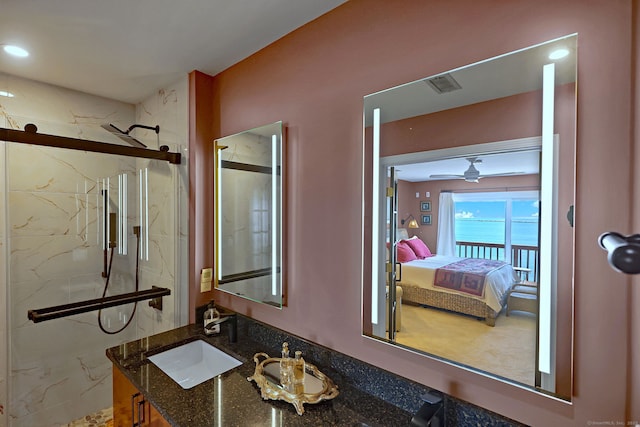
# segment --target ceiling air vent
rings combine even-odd
[[[446,93],[461,89],[460,84],[455,80],[452,75],[448,73],[446,74],[440,75],[424,80],[425,82],[439,94]]]

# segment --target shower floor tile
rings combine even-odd
[[[84,416],[83,418],[74,421],[62,427],[113,427],[113,408],[107,408],[92,414]]]

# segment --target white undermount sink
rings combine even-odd
[[[219,375],[242,364],[240,361],[202,340],[196,340],[148,357],[148,359],[175,381],[184,389],[188,389]]]

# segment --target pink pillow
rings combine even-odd
[[[430,250],[427,246],[421,239],[417,238],[413,238],[411,239],[403,241],[410,247],[415,254],[418,259],[422,259],[433,256]]]
[[[416,255],[408,244],[404,240],[397,243],[396,247],[397,251],[397,262],[403,263],[417,259]]]

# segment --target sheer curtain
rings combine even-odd
[[[439,198],[438,228],[437,247],[437,254],[445,256],[455,256],[455,208],[453,196],[453,193],[447,192],[441,192]]]

